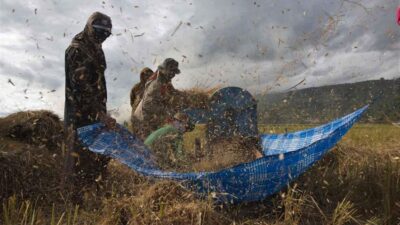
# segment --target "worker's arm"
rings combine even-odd
[[[99,118],[102,123],[106,125],[107,128],[111,129],[115,129],[116,127],[116,120],[107,114],[105,113],[100,112],[99,114]]]

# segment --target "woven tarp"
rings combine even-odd
[[[172,179],[182,181],[187,186],[202,194],[213,193],[220,201],[237,202],[259,201],[279,191],[305,171],[314,163],[320,159],[329,149],[333,147],[360,117],[367,107],[366,106],[348,115],[321,126],[296,132],[283,134],[266,134],[260,136],[264,153],[264,157],[251,162],[213,172],[196,172],[184,173],[164,171],[160,170],[154,162],[151,153],[142,142],[133,136],[125,128],[120,127],[115,131],[105,130],[103,124],[95,124],[77,129],[81,140],[91,151],[109,156],[120,161],[137,172],[146,176],[164,179]]]

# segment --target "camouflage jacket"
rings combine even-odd
[[[74,127],[78,127],[90,124],[98,121],[99,113],[106,113],[107,92],[104,74],[106,67],[106,63],[104,54],[101,45],[97,45],[90,41],[90,39],[85,31],[75,36],[70,46],[66,49],[65,58],[66,87],[65,92],[65,108],[64,117],[65,125],[68,126],[73,125]]]

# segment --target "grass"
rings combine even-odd
[[[45,149],[17,142],[9,138],[3,138],[0,145],[0,183],[1,208],[0,224],[10,225],[35,224],[65,224],[69,225],[92,224],[240,224],[327,224],[335,225],[344,224],[398,224],[400,220],[400,139],[400,128],[391,125],[371,124],[359,124],[352,128],[348,134],[325,157],[285,190],[261,202],[228,206],[214,204],[211,199],[197,199],[194,193],[185,189],[177,183],[169,181],[152,182],[142,177],[115,161],[111,161],[109,167],[109,177],[104,182],[104,186],[101,192],[92,191],[87,193],[82,205],[73,205],[62,191],[57,188],[58,177],[60,176],[60,154],[53,150],[46,154]],[[303,129],[310,125],[268,125],[259,127],[265,133],[271,132],[275,133]],[[185,136],[185,148],[192,149],[195,138],[203,136],[204,128],[200,126]],[[10,167],[3,165],[16,165]]]
[[[355,124],[350,130],[343,138],[340,143],[348,147],[355,148],[374,153],[381,151],[388,153],[392,150],[396,150],[400,149],[400,141],[398,140],[400,135],[400,127],[389,124]],[[317,125],[295,124],[287,124],[285,125],[262,125],[259,129],[261,133],[280,133],[291,132],[304,129],[311,128]]]

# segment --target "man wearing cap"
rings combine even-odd
[[[149,79],[145,86],[145,90],[142,99],[135,110],[132,116],[132,121],[135,121],[135,125],[140,123],[141,131],[140,138],[145,138],[153,131],[161,127],[164,123],[166,119],[172,117],[175,113],[176,109],[170,104],[176,94],[180,93],[170,84],[175,75],[180,73],[179,64],[177,61],[171,58],[167,58],[161,65],[159,65],[157,70]]]
[[[106,109],[107,96],[106,81],[104,75],[106,68],[106,63],[104,54],[102,48],[102,44],[111,34],[111,30],[112,26],[110,17],[99,12],[95,12],[89,18],[83,31],[76,35],[67,49],[65,53],[65,72],[66,76],[65,91],[65,100],[64,123],[66,137],[67,157],[65,169],[66,173],[64,182],[69,182],[75,187],[85,187],[94,184],[96,180],[100,180],[106,170],[109,159],[105,157],[91,152],[83,148],[77,139],[76,133],[76,129],[80,127],[98,122],[103,122],[107,127],[112,128],[115,126],[115,120],[107,115],[107,107]],[[82,196],[82,190],[76,190],[75,194],[78,198]]]
[[[187,155],[183,148],[183,133],[191,131],[194,129],[194,125],[190,122],[189,118],[186,114],[182,113],[176,113],[173,118],[168,121],[165,125],[152,133],[146,138],[144,144],[150,148],[156,156],[158,163],[163,169],[178,168],[183,168],[187,163]]]

